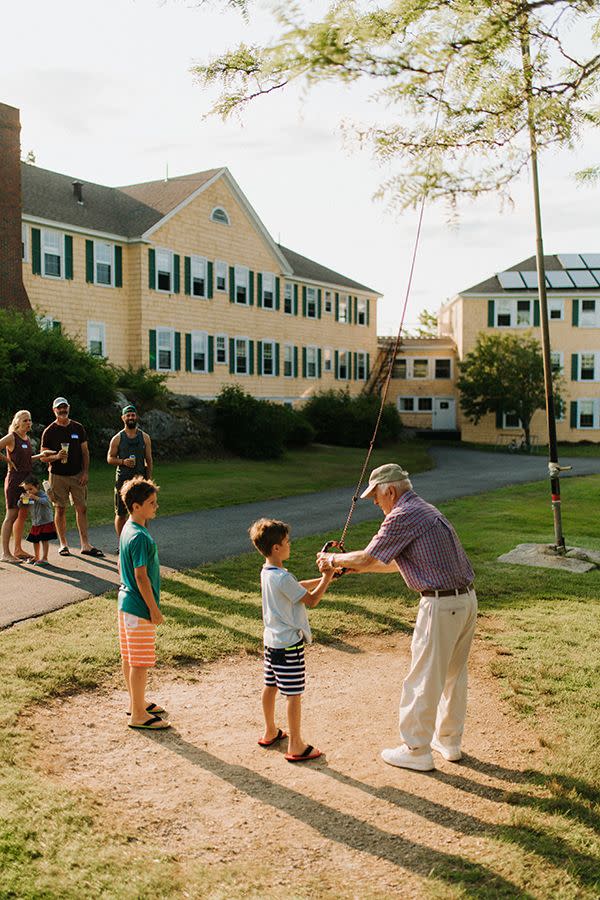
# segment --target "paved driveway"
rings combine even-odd
[[[248,551],[250,547],[247,531],[249,524],[261,515],[279,518],[292,523],[294,536],[302,536],[329,531],[341,532],[348,512],[353,486],[347,488],[192,513],[155,520],[151,530],[157,541],[162,565],[177,569],[192,567]],[[60,560],[60,564],[43,570],[35,567],[0,564],[0,628],[110,590],[119,582],[116,561],[116,540],[112,525],[91,529],[91,541],[106,552],[111,551],[104,560],[91,560],[75,554],[67,559],[58,558],[55,546],[50,553],[52,561]],[[415,488],[426,500],[435,503],[508,485],[547,479],[547,461],[542,457],[487,453],[459,448],[438,447],[430,451],[437,467],[413,478]],[[579,458],[560,461],[564,465],[573,464],[573,472],[563,478],[600,473],[600,456],[596,458]],[[380,518],[371,501],[358,501],[353,518],[353,523]],[[72,547],[79,546],[73,533],[70,537]],[[549,514],[549,539],[552,522]]]

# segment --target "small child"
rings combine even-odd
[[[48,564],[49,541],[57,539],[57,535],[54,524],[54,511],[48,495],[41,488],[40,481],[32,475],[26,478],[20,485],[26,492],[20,496],[19,507],[29,507],[31,513],[32,527],[26,540],[34,544],[35,557],[27,561],[32,564],[44,566]]]
[[[137,476],[126,482],[121,489],[121,497],[129,514],[120,536],[119,556],[122,582],[118,594],[119,639],[123,673],[130,699],[130,728],[158,730],[169,728],[170,723],[158,716],[165,711],[154,703],[147,703],[145,694],[148,671],[156,662],[155,646],[156,626],[164,622],[160,609],[160,567],[156,543],[145,526],[147,522],[155,518],[158,508],[157,495],[158,487],[152,480]]]
[[[265,733],[258,742],[261,747],[273,746],[287,736],[275,723],[275,703],[278,690],[286,698],[289,735],[288,751],[285,755],[286,760],[293,763],[315,759],[322,755],[320,751],[304,741],[301,735],[301,701],[305,683],[304,643],[312,640],[306,609],[316,607],[327,589],[334,573],[333,567],[323,573],[321,577],[300,582],[282,566],[289,557],[291,546],[288,525],[280,521],[262,518],[254,522],[249,529],[249,535],[255,547],[266,558],[261,573],[262,605],[264,629],[264,685],[262,693],[262,704],[265,723]]]

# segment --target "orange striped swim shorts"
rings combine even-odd
[[[155,644],[156,626],[147,620],[123,611],[119,611],[119,641],[122,660],[133,667],[149,668],[155,666],[156,662]]]

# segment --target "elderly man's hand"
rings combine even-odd
[[[317,553],[317,566],[319,570],[322,574],[331,572],[335,571],[330,561],[330,554],[322,553]]]

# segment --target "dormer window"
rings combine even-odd
[[[229,217],[226,211],[221,207],[215,207],[211,214],[211,221],[221,224],[229,225],[230,223]]]

